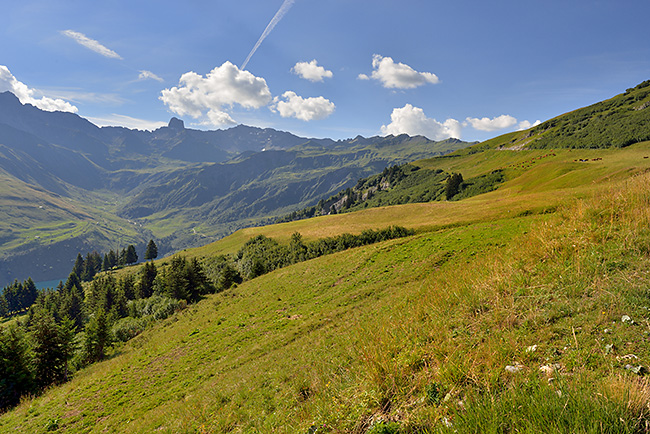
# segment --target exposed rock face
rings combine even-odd
[[[185,129],[183,121],[175,117],[172,117],[169,122],[168,125],[169,129],[181,130]]]

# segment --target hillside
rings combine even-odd
[[[609,99],[556,117],[527,130],[504,135],[482,143],[480,147],[473,147],[472,152],[477,152],[481,149],[499,147],[503,149],[545,149],[550,150],[559,148],[584,149],[621,148],[650,139],[650,79]]]
[[[205,257],[236,251],[251,236],[262,234],[286,241],[295,230],[310,240],[397,222],[419,230],[415,236],[334,254],[278,270],[206,299],[158,325],[116,350],[114,357],[78,373],[73,380],[1,417],[0,428],[44,432],[47,425],[54,432],[146,432],[448,432],[498,432],[508,426],[527,427],[530,432],[591,432],[604,423],[614,432],[637,432],[647,418],[648,386],[639,377],[650,359],[645,333],[648,250],[648,177],[650,142],[615,150],[564,151],[543,158],[541,151],[485,151],[454,158],[422,161],[421,166],[453,163],[454,170],[478,173],[498,165],[512,168],[511,178],[493,192],[454,202],[399,205],[249,229],[187,254]]]
[[[193,304],[115,348],[109,359],[77,372],[71,382],[52,388],[0,417],[0,430],[34,432],[276,432],[280,433],[575,432],[645,433],[650,419],[650,389],[644,376],[649,370],[647,287],[650,262],[650,142],[639,142],[622,148],[531,150],[503,146],[521,133],[514,133],[441,157],[413,162],[414,171],[461,173],[467,181],[499,171],[504,177],[493,191],[456,200],[371,207],[351,212],[241,230],[217,242],[183,252],[186,257],[200,259],[210,271],[219,255],[235,255],[248,241],[262,234],[288,245],[297,231],[305,242],[397,224],[416,230],[414,235],[331,254],[272,271]],[[138,272],[137,268],[126,268],[119,275]]]
[[[341,140],[302,138],[287,132],[249,127],[242,125],[226,130],[202,131],[185,128],[184,122],[174,117],[167,126],[150,132],[111,127],[100,128],[75,114],[43,111],[21,103],[12,93],[0,93],[0,170],[6,180],[0,196],[9,209],[2,230],[3,243],[0,249],[0,285],[31,276],[37,281],[59,279],[67,275],[77,254],[95,250],[103,252],[133,243],[141,253],[149,239],[156,239],[163,255],[218,239],[240,228],[259,224],[275,216],[315,203],[321,195],[328,195],[390,165],[451,152],[469,144],[455,140],[432,142],[423,137],[394,136]],[[53,203],[66,205],[56,207],[67,212],[41,212],[36,220],[29,207],[48,206]],[[13,197],[22,197],[23,206],[11,206]],[[24,185],[25,189],[16,196],[12,186]],[[33,222],[27,230],[21,220]]]
[[[625,365],[644,366],[650,356],[645,346],[643,320],[648,315],[641,302],[648,275],[638,272],[647,266],[647,213],[639,213],[641,203],[647,203],[648,177],[644,174],[610,184],[596,165],[586,172],[602,182],[572,189],[531,189],[516,196],[511,192],[520,185],[513,180],[497,191],[458,202],[402,205],[248,230],[242,240],[256,232],[279,237],[297,230],[312,238],[397,221],[420,230],[418,235],[320,258],[279,270],[207,299],[155,327],[119,349],[112,359],[82,371],[70,382],[0,418],[0,427],[40,432],[54,419],[59,432],[121,431],[202,432],[307,432],[313,426],[324,432],[379,432],[370,429],[445,430],[445,420],[461,431],[475,419],[501,424],[508,420],[543,424],[554,418],[561,432],[580,430],[580,425],[605,421],[632,427],[644,414],[645,387]],[[650,153],[650,142],[622,152]],[[551,214],[534,214],[534,210],[553,205],[558,211]],[[552,386],[547,386],[543,366],[551,366]],[[210,247],[214,252],[227,248],[227,239]],[[648,162],[642,158],[632,169],[647,169]],[[635,326],[620,321],[624,314],[634,319]],[[541,398],[546,404],[541,414],[535,410]],[[520,159],[519,153],[508,151],[514,163]],[[507,410],[514,401],[520,412]],[[616,163],[606,171],[620,172]],[[575,203],[575,194],[588,197]],[[579,416],[594,411],[595,418]]]

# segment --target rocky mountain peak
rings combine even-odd
[[[185,129],[183,121],[175,117],[172,117],[169,122],[168,125],[169,128],[177,130],[181,130]]]

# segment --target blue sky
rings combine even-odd
[[[650,78],[650,36],[647,32],[650,3],[646,0],[541,1],[327,0],[150,1],[146,0],[2,1],[3,20],[0,30],[0,91],[12,90],[23,100],[44,108],[74,111],[97,124],[150,129],[166,124],[172,115],[183,119],[187,127],[206,129],[226,128],[238,124],[276,128],[304,136],[342,138],[400,133],[423,134],[434,140],[452,136],[467,140],[484,140],[613,96]],[[242,70],[243,63],[266,28],[270,30]]]

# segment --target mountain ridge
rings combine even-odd
[[[15,278],[24,279],[30,269],[45,270],[42,251],[51,251],[56,244],[56,255],[73,262],[78,249],[105,251],[121,242],[142,246],[151,238],[158,240],[162,255],[220,238],[241,227],[259,224],[277,215],[315,203],[320,195],[331,194],[389,165],[441,154],[469,145],[464,142],[451,141],[433,142],[423,137],[393,136],[337,140],[300,137],[288,132],[240,125],[224,130],[203,131],[186,128],[181,118],[171,118],[168,125],[152,131],[113,127],[99,127],[73,113],[43,111],[29,104],[23,104],[10,92],[0,93],[0,172],[43,190],[35,196],[35,190],[23,188],[25,203],[42,202],[42,194],[63,197],[69,209],[84,209],[84,218],[76,218],[74,213],[52,215],[52,220],[41,213],[35,230],[12,229],[12,221],[6,221],[2,229],[10,241],[0,248],[0,284],[6,284]],[[37,280],[50,280],[66,276],[69,266],[57,266],[52,272],[40,271],[32,277]],[[38,257],[38,264],[28,257]]]

